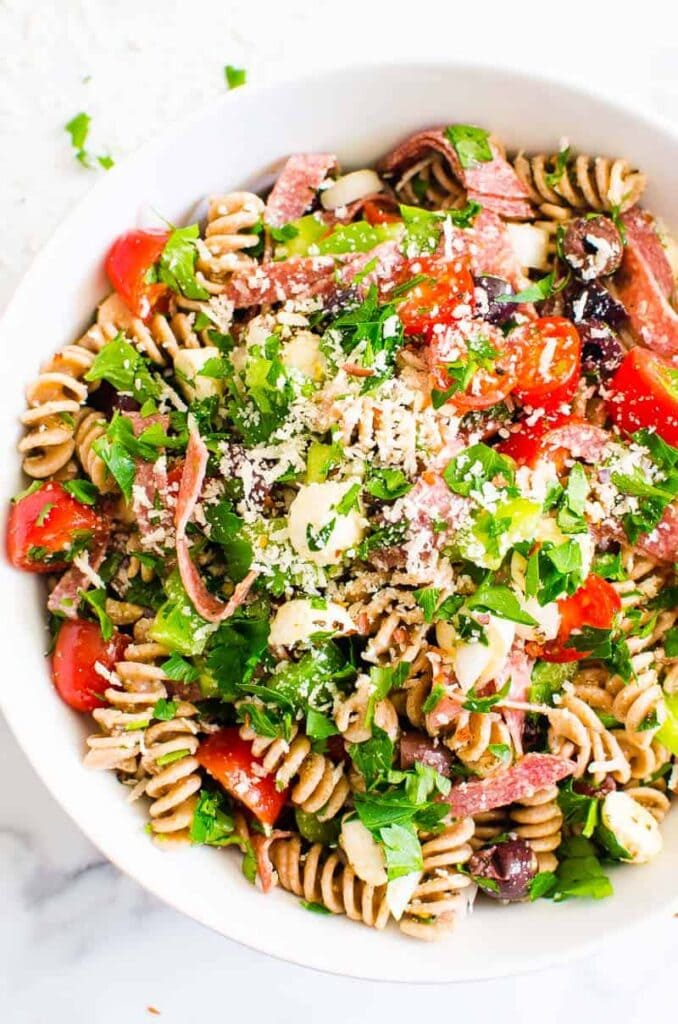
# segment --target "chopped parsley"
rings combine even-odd
[[[96,155],[91,153],[85,148],[92,118],[85,112],[80,112],[71,119],[65,126],[65,131],[69,134],[76,158],[80,164],[88,169],[95,169],[97,165],[107,171],[114,166],[114,159],[109,154]]]
[[[489,139],[490,132],[474,125],[458,124],[449,126],[445,130],[445,135],[454,148],[460,163],[464,169],[470,169],[476,167],[479,163],[493,161],[493,154]]]
[[[228,89],[231,90],[242,86],[246,83],[247,77],[246,69],[238,68],[232,65],[226,65],[224,68],[224,76]]]

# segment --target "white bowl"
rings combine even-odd
[[[84,330],[96,303],[106,292],[101,260],[114,236],[137,223],[149,205],[179,223],[203,195],[262,179],[285,154],[305,150],[335,150],[346,167],[368,163],[417,128],[453,121],[484,124],[514,148],[557,150],[564,135],[582,152],[625,155],[649,174],[648,206],[678,226],[678,198],[673,179],[678,160],[678,136],[659,122],[573,88],[516,72],[431,64],[374,67],[337,71],[264,89],[247,87],[225,96],[103,178],[54,235],[18,289],[0,327],[5,364],[0,425],[2,496],[5,501],[20,488],[19,462],[15,449],[24,388],[44,358]],[[166,854],[151,843],[143,830],[142,808],[128,805],[113,774],[86,771],[80,763],[88,720],[69,711],[54,694],[42,652],[45,645],[43,593],[38,580],[0,565],[0,613],[4,636],[1,705],[14,732],[37,772],[62,806],[112,862],[167,903],[229,937],[276,956],[335,973],[390,981],[443,982],[500,976],[538,968],[573,955],[653,913],[665,911],[676,895],[675,861],[678,850],[678,814],[670,815],[664,827],[665,851],[650,867],[623,868],[614,874],[615,897],[598,903],[576,900],[556,907],[545,901],[502,908],[484,900],[456,936],[440,944],[416,943],[394,929],[379,933],[341,918],[320,917],[303,911],[294,897],[279,891],[264,897],[243,879],[235,855],[202,847]]]

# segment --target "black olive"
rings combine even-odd
[[[523,900],[528,896],[529,884],[538,872],[538,864],[536,855],[527,841],[520,838],[510,838],[505,841],[486,846],[475,852],[468,863],[468,870],[474,878],[487,879],[490,884],[486,887],[481,885],[482,890],[487,895],[498,900],[515,901]]]
[[[608,773],[599,785],[595,785],[592,781],[582,778],[575,780],[572,787],[575,792],[581,795],[589,797],[603,798],[609,793],[616,790],[617,786],[613,776]]]
[[[620,266],[623,254],[623,243],[619,232],[612,220],[601,215],[588,218],[584,217],[576,218],[569,222],[562,241],[562,256],[578,277],[587,282],[599,277],[608,276],[614,273]]]
[[[564,315],[577,324],[585,321],[596,320],[604,322],[617,329],[623,325],[627,317],[626,311],[623,307],[600,282],[594,281],[585,284],[578,282],[572,282],[563,292],[564,308]]]
[[[614,374],[622,361],[624,352],[616,333],[603,321],[592,320],[577,325],[582,344],[582,364],[584,371],[601,380],[606,380]]]
[[[88,405],[103,413],[109,420],[112,416],[114,411],[127,412],[134,412],[140,410],[140,404],[130,396],[120,394],[108,381],[102,380],[96,390],[92,391],[88,400]]]
[[[500,303],[495,301],[500,295],[513,295],[513,287],[506,281],[498,277],[482,275],[474,278],[475,286],[475,295],[478,314],[491,324],[500,325],[508,321],[513,316],[514,306],[510,303]]]

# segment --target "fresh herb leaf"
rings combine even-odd
[[[521,608],[520,602],[513,591],[507,586],[503,584],[494,584],[489,581],[484,581],[466,601],[466,608],[489,612],[498,617],[529,626],[537,625],[536,620]]]
[[[325,739],[333,735],[337,735],[339,731],[334,723],[330,718],[313,708],[309,707],[306,714],[306,734],[310,739],[319,740]]]
[[[196,681],[199,677],[199,673],[198,669],[176,652],[170,655],[169,659],[162,664],[162,669],[167,677],[172,680],[184,683],[191,683]]]
[[[463,450],[449,462],[443,473],[443,477],[450,490],[463,496],[469,496],[472,491],[480,489],[484,483],[492,482],[499,478],[507,484],[512,484],[515,479],[515,462],[483,443],[478,443]]]
[[[501,689],[495,693],[487,696],[478,696],[477,691],[477,684],[468,691],[462,704],[462,708],[471,712],[484,714],[492,710],[493,707],[507,697],[509,693],[512,680],[508,679]]]
[[[424,714],[427,714],[434,710],[446,693],[445,687],[441,684],[435,684],[421,707]]]
[[[160,698],[153,707],[152,717],[161,721],[167,721],[172,720],[175,716],[179,706],[178,702],[172,700],[168,700],[164,698]]]
[[[192,843],[216,846],[223,846],[239,842],[238,837],[234,835],[234,821],[232,816],[229,812],[225,796],[216,791],[212,792],[202,789],[194,812],[189,834]]]
[[[555,694],[560,693],[565,682],[571,680],[576,670],[575,663],[553,663],[537,661],[532,669],[529,696],[529,702],[553,706],[553,698]]]
[[[345,516],[349,514],[352,510],[358,506],[361,489],[360,483],[353,483],[348,489],[334,508],[338,515]]]
[[[76,159],[85,167],[93,170],[97,164],[102,168],[107,170],[114,166],[114,160],[109,154],[99,155],[91,154],[85,147],[92,118],[84,112],[80,112],[71,119],[65,126],[65,130],[70,136]]]
[[[85,591],[80,589],[79,595],[82,600],[92,608],[99,622],[102,636],[105,641],[110,640],[115,631],[113,623],[105,609],[106,597],[106,588],[98,588]]]
[[[356,768],[363,776],[367,790],[371,790],[375,784],[386,779],[392,767],[394,755],[394,744],[386,732],[374,724],[372,730],[372,737],[363,742],[348,745],[348,753]]]
[[[545,182],[549,188],[554,189],[560,182],[566,170],[571,151],[570,146],[566,146],[557,153],[553,170],[545,174]]]
[[[412,824],[397,823],[383,827],[379,831],[379,838],[384,850],[386,861],[387,874],[389,881],[417,871],[423,870],[423,856],[420,842],[417,836],[417,832]]]
[[[537,303],[541,302],[553,295],[556,292],[560,290],[560,286],[556,285],[555,274],[554,270],[540,279],[519,292],[511,294],[504,294],[496,297],[495,302],[506,304]]]
[[[66,481],[62,484],[63,488],[77,500],[83,504],[90,505],[96,504],[100,493],[90,480],[76,479]]]
[[[224,76],[228,89],[231,90],[240,87],[246,83],[247,78],[247,74],[246,70],[230,65],[226,65],[224,68]]]
[[[120,392],[128,394],[141,403],[149,399],[158,399],[162,389],[161,381],[151,373],[143,358],[131,344],[125,340],[122,334],[118,334],[101,349],[85,376],[85,380],[89,382],[105,380]]]
[[[196,241],[199,237],[199,228],[197,224],[173,229],[158,261],[158,279],[175,292],[191,299],[209,299],[209,292],[197,282],[195,267],[198,253]]]
[[[304,900],[300,900],[299,903],[301,907],[307,911],[317,914],[324,915],[331,915],[332,912],[328,908],[321,904],[316,902],[311,902]]]
[[[392,501],[405,495],[411,490],[412,486],[402,470],[395,468],[384,468],[380,469],[371,469],[365,483],[365,490],[375,498],[385,501]]]
[[[462,167],[468,169],[476,167],[479,163],[492,161],[494,157],[489,140],[489,132],[477,126],[462,124],[456,124],[447,127],[444,133],[453,146]]]

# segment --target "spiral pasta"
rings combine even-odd
[[[551,786],[537,792],[531,797],[526,797],[511,807],[509,814],[511,821],[511,829],[519,838],[526,839],[537,856],[540,871],[554,871],[558,863],[555,852],[561,841],[563,814],[557,802],[558,792],[557,786]]]
[[[290,741],[257,735],[248,724],[241,726],[240,734],[244,739],[251,740],[254,756],[261,757],[265,771],[275,776],[277,783],[282,789],[293,783],[290,796],[292,802],[308,813],[316,813],[320,821],[329,821],[341,810],[349,795],[349,784],[342,764],[333,764],[325,755],[313,752],[310,740],[294,726]]]
[[[458,867],[466,863],[474,853],[471,842],[474,832],[473,818],[466,818],[452,824],[448,824],[439,835],[423,838],[422,846],[424,873],[410,901],[400,922],[400,930],[411,937],[431,941],[439,940],[453,930],[456,918],[466,905],[467,897],[463,891],[472,884],[468,876],[458,871]]]
[[[633,168],[626,160],[603,157],[592,157],[581,154],[563,164],[562,154],[538,154],[530,156],[520,152],[513,161],[514,169],[527,190],[532,201],[545,217],[555,220],[567,220],[574,211],[625,211],[637,202],[645,189],[646,176]]]
[[[418,161],[404,171],[395,185],[396,194],[404,202],[410,205],[424,206],[429,209],[440,210],[454,208],[465,203],[465,192],[452,174],[448,163],[441,154],[433,153]]]
[[[275,840],[271,846],[270,855],[277,872],[280,886],[311,903],[323,905],[334,914],[344,914],[352,920],[357,921],[379,930],[383,929],[388,922],[390,914],[386,901],[386,886],[373,887],[362,881],[345,861],[341,851],[331,851],[317,842],[305,851],[300,836],[291,838]]]
[[[65,347],[43,365],[40,375],[25,391],[28,407],[20,419],[27,431],[17,445],[22,457],[22,468],[31,478],[42,479],[55,476],[67,466],[75,449],[74,434],[81,408],[88,396],[88,387],[83,378],[92,365],[94,354],[79,343]]]
[[[600,781],[609,773],[619,782],[627,782],[630,777],[630,767],[616,738],[603,724],[591,706],[576,695],[572,687],[566,686],[563,691],[560,704],[549,712],[548,744],[551,751],[559,756],[576,759],[575,777],[579,777],[589,770],[595,780]]]
[[[231,193],[214,196],[210,199],[204,238],[197,265],[206,280],[222,281],[225,276],[253,265],[253,259],[247,252],[259,244],[260,234],[252,229],[261,225],[265,207],[263,201],[255,194],[243,191],[236,191]]]
[[[370,694],[370,677],[364,676],[356,682],[356,691],[340,702],[334,713],[335,724],[346,741],[350,743],[360,743],[369,739],[372,734],[371,728],[366,723]],[[399,730],[398,714],[391,700],[385,698],[377,703],[374,709],[374,723],[389,735],[393,741],[397,738]]]
[[[482,776],[490,774],[503,766],[504,760],[498,758],[489,748],[495,745],[504,749],[512,750],[511,735],[505,722],[497,712],[479,713],[462,710],[454,721],[451,734],[445,736],[444,744],[453,751],[462,762],[476,774]]]
[[[103,692],[109,706],[94,710],[93,716],[103,733],[89,737],[85,763],[94,768],[115,769],[129,777],[135,798],[143,794],[150,798],[149,812],[151,833],[177,841],[187,841],[195,804],[194,797],[202,784],[195,755],[198,745],[197,709],[189,702],[179,701],[173,719],[150,723],[158,700],[167,698],[166,674],[157,662],[168,654],[161,645],[151,642],[132,643],[127,647],[123,661],[116,663],[115,674],[122,687],[109,687]]]
[[[74,436],[76,453],[79,461],[86,473],[101,493],[113,492],[118,490],[115,480],[110,474],[104,462],[94,449],[94,443],[106,434],[107,422],[104,416],[95,410],[86,410],[80,418]]]

